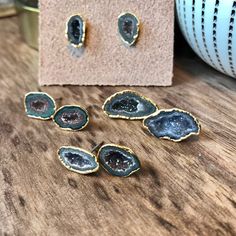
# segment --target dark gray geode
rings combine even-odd
[[[55,102],[52,97],[45,93],[41,92],[31,92],[25,95],[25,110],[28,117],[45,120],[51,119],[54,114],[56,109],[56,105]]]
[[[141,166],[138,157],[128,148],[119,146],[112,144],[108,144],[101,147],[98,154],[98,158],[100,163],[104,168],[107,171],[111,174],[115,176],[124,177],[130,176],[133,173],[139,170]]]
[[[85,22],[80,15],[75,15],[71,16],[67,23],[66,35],[68,40],[70,43],[72,45],[77,48],[82,47],[85,39],[86,22],[85,24]]]
[[[139,34],[139,21],[137,17],[131,13],[124,13],[120,15],[118,19],[118,27],[121,38],[126,44],[130,46],[135,44]]]
[[[140,120],[145,118],[151,114],[157,111],[158,109],[157,105],[150,100],[139,94],[135,92],[127,90],[121,92],[119,92],[113,95],[106,100],[103,106],[104,111],[109,117],[114,118],[118,118],[136,120]]]
[[[75,172],[82,174],[89,174],[95,172],[99,169],[99,164],[95,155],[84,150],[79,148],[73,147],[68,147],[64,146],[66,147],[61,147],[58,151],[58,156],[63,165],[68,169]]]
[[[144,120],[144,126],[148,129],[150,133],[158,138],[167,139],[177,142],[179,142],[185,139],[186,139],[192,135],[199,135],[200,131],[200,125],[196,118],[189,113],[188,112],[177,109],[173,109],[169,110],[160,110],[159,112],[148,117]]]
[[[89,117],[87,111],[79,106],[64,106],[59,109],[56,112],[53,118],[54,122],[61,128],[67,130],[77,131],[82,129],[86,127],[89,121]]]

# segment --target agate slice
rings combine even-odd
[[[76,172],[80,174],[89,174],[95,172],[99,169],[99,164],[95,155],[84,150],[79,148],[64,146],[66,147],[61,147],[58,151],[58,156],[62,164],[68,169],[72,171]]]
[[[118,118],[134,120],[141,120],[145,118],[151,114],[157,111],[158,109],[157,105],[150,100],[139,94],[135,92],[127,90],[121,92],[119,92],[113,95],[106,100],[103,106],[103,109],[106,114],[111,118]]]
[[[200,125],[196,118],[194,116],[187,112],[182,110],[176,109],[171,109],[169,110],[161,110],[145,119],[143,125],[148,129],[150,133],[158,138],[171,140],[175,142],[179,142],[193,135],[199,135],[200,131]]]
[[[112,175],[121,177],[125,177],[129,176],[140,169],[141,166],[138,157],[134,154],[132,150],[126,147],[118,146],[113,144],[109,144],[101,147],[98,153],[98,158],[100,163],[104,168],[104,169]]]
[[[124,13],[120,15],[118,19],[118,29],[122,40],[126,45],[131,46],[135,44],[137,39],[139,35],[139,21],[137,17],[131,13]]]
[[[30,92],[25,95],[25,102],[24,100],[25,109],[27,116],[33,118],[45,120],[51,119],[54,114],[56,109],[56,105],[55,102],[52,97],[45,93],[41,92]]]
[[[86,22],[83,19],[80,15],[75,15],[71,16],[67,23],[66,30],[66,35],[67,39],[71,45],[77,48],[79,48],[83,46],[85,39]]]
[[[54,122],[61,128],[67,130],[76,131],[81,130],[86,127],[89,121],[89,117],[87,111],[79,106],[64,106],[59,109],[56,112],[53,118]]]

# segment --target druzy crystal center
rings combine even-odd
[[[32,109],[34,109],[36,111],[40,111],[42,112],[46,110],[47,108],[47,102],[40,100],[34,100],[36,101],[32,101],[31,104]]]
[[[163,118],[158,121],[155,122],[155,125],[159,131],[160,130],[167,132],[171,129],[174,134],[179,135],[183,135],[181,134],[191,129],[192,129],[192,127],[190,123],[187,119],[183,119],[183,117],[179,115],[175,115],[168,120],[163,117]]]
[[[133,99],[130,99],[126,100],[121,100],[113,104],[112,108],[115,110],[122,111],[130,112],[134,112],[138,110],[137,107],[139,103]]]
[[[122,25],[123,29],[124,33],[125,33],[130,37],[132,35],[133,29],[133,24],[132,20],[127,20],[123,22],[123,27]]]
[[[131,164],[132,166],[132,162],[123,156],[121,153],[117,152],[110,152],[104,159],[107,164],[108,165],[113,169],[117,170],[121,170],[125,171]]]
[[[65,156],[72,165],[77,165],[81,167],[83,167],[90,164],[90,162],[88,160],[84,159],[84,157],[78,154],[70,152],[69,152],[65,154]]]
[[[74,20],[71,25],[73,34],[76,40],[79,40],[81,35],[81,25],[79,21],[78,20]]]
[[[74,113],[63,113],[61,117],[61,120],[65,123],[71,124],[75,124],[81,121],[82,120],[82,116],[76,112],[72,112]]]

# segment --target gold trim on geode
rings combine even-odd
[[[143,126],[148,130],[151,135],[159,139],[171,140],[172,141],[178,143],[176,142],[180,142],[184,140],[185,140],[191,136],[197,136],[199,135],[201,131],[201,127],[200,123],[196,117],[189,112],[186,111],[181,109],[175,108],[171,108],[173,109],[163,109],[159,110],[156,112],[147,117],[143,120]],[[167,136],[161,137],[159,138],[154,135],[145,124],[146,119],[148,119],[158,115],[159,113],[164,112],[174,112],[172,111],[176,111],[187,114],[193,118],[196,123],[198,128],[198,132],[192,132],[185,136],[180,138],[181,139],[176,140],[172,139],[171,138]]]
[[[67,168],[69,170],[73,172],[85,175],[86,174],[90,174],[98,171],[99,167],[99,163],[97,157],[98,156],[96,156],[90,152],[88,152],[88,151],[81,148],[76,147],[72,146],[63,146],[59,148],[57,152],[58,157],[63,166]],[[93,157],[94,157],[96,164],[97,162],[97,167],[94,169],[85,171],[81,171],[73,169],[71,166],[65,164],[60,155],[59,154],[59,153],[62,148],[67,149],[71,149],[78,150],[82,152],[86,153],[92,156]]]
[[[109,112],[105,110],[105,105],[118,95],[121,95],[125,93],[130,93],[134,94],[139,97],[149,102],[154,106],[156,107],[156,111],[154,113],[159,110],[158,105],[155,103],[150,99],[146,97],[135,91],[129,90],[124,90],[119,92],[118,92],[112,95],[106,99],[102,107],[103,110],[106,115],[111,118],[118,119],[135,120],[142,120],[146,118],[151,115],[149,115],[140,117],[130,117],[119,115],[113,115],[109,113]]]
[[[82,15],[80,14],[73,14],[75,15],[71,15],[70,18],[69,16],[66,22],[66,26],[65,35],[67,40],[70,44],[71,45],[76,48],[80,48],[84,45],[86,34],[86,21]],[[81,39],[81,43],[77,44],[71,43],[68,35],[68,24],[71,18],[76,16],[78,16],[82,19],[83,25],[83,34]]]
[[[27,117],[36,119],[41,120],[49,120],[53,118],[57,108],[56,103],[53,97],[48,94],[44,92],[29,92],[25,94],[24,101],[24,106],[25,112],[27,116]],[[49,97],[53,102],[54,106],[54,112],[51,116],[47,118],[43,118],[31,115],[28,115],[27,113],[26,100],[27,96],[29,96],[30,95],[45,95]]]
[[[136,23],[137,31],[136,35],[133,36],[133,41],[130,43],[125,40],[124,39],[120,33],[118,28],[118,30],[120,37],[123,42],[124,43],[128,46],[130,47],[131,46],[135,44],[139,36],[140,30],[140,21],[138,17],[134,14],[130,12],[125,12],[121,13],[118,17],[118,23],[120,19],[120,18],[125,15],[128,14],[132,15],[133,16],[137,19],[137,25]]]
[[[125,178],[130,176],[134,173],[140,170],[141,168],[141,163],[139,159],[135,153],[134,154],[133,150],[125,146],[122,146],[114,144],[106,144],[102,146],[99,150],[97,154],[97,159],[100,155],[100,153],[103,148],[108,147],[112,147],[119,148],[129,153],[133,156],[134,156],[138,159],[140,166],[140,167],[132,171],[129,175],[123,176],[118,176],[116,177],[121,177]],[[101,165],[105,171],[111,175],[112,175],[102,164]]]
[[[89,122],[89,115],[88,111],[84,108],[78,105],[64,105],[57,109],[53,116],[53,121],[57,126],[58,127],[63,130],[67,131],[71,131],[75,132],[83,130],[88,124]],[[87,117],[86,123],[79,129],[66,128],[62,128],[55,120],[55,117],[58,112],[64,108],[66,108],[67,107],[77,107],[84,111],[86,113]]]

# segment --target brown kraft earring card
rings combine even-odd
[[[39,81],[40,85],[110,85],[114,86],[118,85],[137,86],[168,86],[172,85],[173,65],[174,22],[174,0],[152,0],[148,1],[138,0],[68,0],[64,1],[58,0],[40,0],[40,72]],[[135,45],[130,47],[124,44],[120,36],[118,28],[118,17],[124,12],[129,12],[135,15],[139,20],[140,24],[139,36]],[[84,47],[77,49],[70,44],[65,35],[67,21],[71,16],[78,14],[86,21],[86,31]]]

